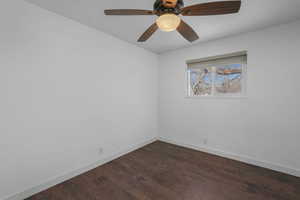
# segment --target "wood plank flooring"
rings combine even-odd
[[[109,163],[99,167],[29,198],[27,200],[300,200],[300,178],[295,177],[228,159],[158,141],[137,150]]]

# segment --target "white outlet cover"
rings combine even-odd
[[[103,148],[99,148],[98,152],[100,155],[103,154]]]

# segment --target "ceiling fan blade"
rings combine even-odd
[[[110,10],[106,10],[104,11],[105,15],[154,15],[154,12],[151,10],[146,10],[130,9],[112,9]]]
[[[195,40],[199,39],[199,37],[197,33],[187,24],[182,20],[181,21],[181,22],[177,29],[177,30],[184,38],[190,42],[197,41]]]
[[[241,5],[241,1],[239,0],[235,0],[237,1],[224,1],[214,2],[199,4],[194,5],[183,8],[181,14],[185,16],[198,16],[213,15],[217,15],[230,14],[239,12]]]
[[[138,40],[138,42],[145,42],[147,40],[157,31],[158,27],[156,23],[155,23],[149,27]]]

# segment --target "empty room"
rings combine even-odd
[[[300,0],[1,0],[0,13],[0,200],[300,200],[300,66]]]

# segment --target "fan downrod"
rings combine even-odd
[[[183,0],[156,0],[156,2],[154,4],[154,10],[156,15],[159,16],[160,16],[167,13],[172,13],[178,15],[181,13],[181,10],[184,6]]]

